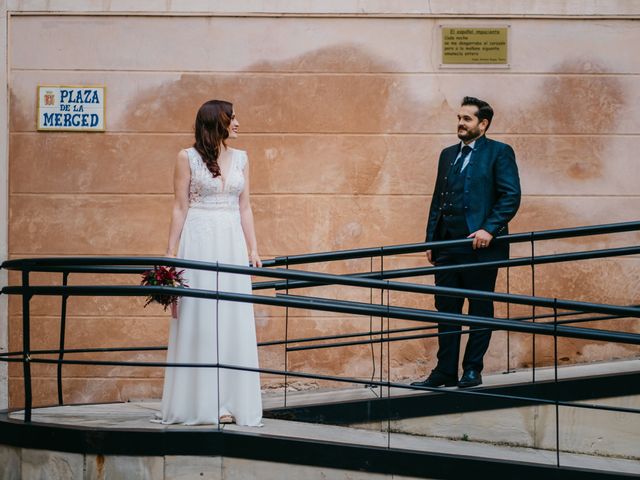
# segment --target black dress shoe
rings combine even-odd
[[[460,380],[457,384],[459,388],[467,388],[477,386],[482,384],[482,377],[479,371],[472,370],[466,370]]]
[[[412,386],[427,387],[435,388],[443,386],[448,387],[456,386],[457,382],[457,378],[455,376],[451,376],[435,371],[433,371],[426,380],[413,382],[411,384]]]

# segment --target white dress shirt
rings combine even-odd
[[[476,140],[467,145],[473,150],[467,154],[463,161],[462,167],[460,171],[461,172],[466,168],[474,151],[474,147]],[[454,162],[454,166],[456,164],[462,155],[462,148],[465,144],[461,142],[460,150],[456,159]]]

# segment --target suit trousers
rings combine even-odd
[[[497,268],[479,270],[439,272],[435,274],[435,282],[438,286],[487,291],[494,291],[497,277]],[[446,375],[458,377],[458,367],[461,336],[461,326],[450,325],[442,323],[437,327],[440,334],[438,338],[439,346],[437,355],[438,361],[435,370]],[[475,327],[469,336],[463,360],[463,371],[474,370],[481,372],[483,368],[483,358],[489,346],[491,335],[491,329]],[[446,265],[456,265],[478,262],[478,255],[467,246],[468,252],[441,250],[436,255],[435,262],[437,266]],[[461,314],[465,297],[455,297],[440,295],[435,295],[435,308],[441,312]],[[493,301],[468,299],[469,304],[468,313],[473,316],[494,317]]]

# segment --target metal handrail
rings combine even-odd
[[[412,327],[374,331],[357,332],[342,334],[297,338],[285,340],[277,340],[258,342],[258,347],[266,347],[280,345],[284,345],[369,336],[377,336],[437,329],[437,325]],[[61,352],[65,354],[86,353],[103,353],[149,351],[167,351],[167,345],[160,346],[118,347],[86,348],[60,349],[43,349],[31,350],[31,354],[57,354]],[[583,315],[586,313],[566,312],[536,316],[535,319],[550,318],[555,318],[547,324],[565,324],[591,322],[605,320],[616,319],[620,316],[607,315],[568,319],[564,320],[554,320],[560,317],[567,316]],[[383,336],[382,339],[355,341],[347,345],[359,345],[388,341]],[[391,341],[406,340],[416,338],[431,338],[430,334],[421,336],[390,337]],[[23,355],[22,351],[11,351],[7,352],[0,352],[0,357],[9,357]],[[313,345],[321,348],[347,346],[337,343],[332,344],[323,344]],[[509,319],[519,321],[527,321],[532,320],[533,316],[522,316]],[[473,329],[460,332],[446,332],[449,333],[458,333],[463,335],[485,329]],[[297,347],[287,347],[291,351],[301,350]],[[640,305],[630,305],[634,307],[640,307]]]
[[[375,275],[391,278],[414,276],[435,273],[437,269],[492,268],[607,257],[640,253],[640,247],[630,247],[522,258],[497,262],[449,267],[435,267],[343,275],[326,274],[288,269],[255,268],[162,257],[74,257],[7,260],[0,267],[22,272],[22,286],[5,286],[1,293],[22,295],[23,307],[23,351],[0,355],[1,361],[17,361],[23,363],[25,384],[25,421],[30,421],[31,409],[31,388],[30,365],[34,363],[57,363],[59,372],[63,364],[163,366],[193,366],[189,364],[171,364],[155,362],[107,362],[63,359],[63,355],[80,349],[64,350],[62,338],[60,349],[50,351],[58,354],[58,359],[43,359],[32,357],[44,351],[31,349],[30,340],[29,302],[34,295],[59,295],[63,297],[88,295],[141,296],[157,293],[345,313],[361,315],[468,326],[474,328],[488,328],[552,336],[557,343],[557,337],[577,338],[640,345],[640,334],[562,325],[557,320],[557,309],[606,314],[608,318],[627,317],[640,317],[640,309],[633,306],[618,306],[530,296],[411,284],[376,279]],[[195,289],[191,288],[140,286],[96,286],[78,285],[49,286],[29,285],[29,272],[90,273],[140,273],[143,269],[159,264],[194,269],[282,279],[272,283],[273,288],[291,288],[297,284],[345,285],[375,289],[457,296],[552,308],[554,312],[554,322],[531,323],[510,319],[498,319],[399,307],[306,297],[282,296],[272,297]],[[276,258],[262,263],[266,267],[350,259],[414,253],[431,249],[471,244],[471,239],[456,240],[317,253]],[[565,238],[640,230],[640,221],[515,234],[494,238],[495,242],[513,243]],[[270,372],[293,376],[302,376],[296,372],[254,369],[265,373]],[[166,347],[134,347],[130,350],[158,350]],[[251,369],[215,364],[208,367],[228,368],[246,370]],[[387,342],[397,340],[387,328]],[[329,376],[301,374],[305,377],[319,379]],[[93,352],[119,350],[118,349],[84,349]],[[351,381],[340,377],[332,377],[337,381]],[[387,381],[379,385],[391,386],[393,382]],[[22,355],[22,360],[8,357]],[[557,406],[561,403],[556,400],[551,402]],[[475,391],[464,394],[483,394]]]
[[[287,256],[282,256],[263,262],[264,266],[290,265],[304,263],[309,263],[360,258],[423,252],[436,247],[448,247],[470,245],[473,239],[464,239],[462,240],[455,240],[398,245],[327,252]],[[640,230],[640,221],[616,223],[528,232],[518,233],[495,237],[492,242],[500,242],[515,243],[577,237],[593,235],[634,231]]]
[[[25,297],[36,295],[58,296],[63,294],[71,296],[93,296],[98,295],[121,296],[146,296],[152,294],[164,294],[268,305],[273,306],[282,306],[369,316],[381,316],[398,319],[445,323],[456,325],[484,327],[527,333],[604,341],[611,341],[640,345],[640,334],[623,333],[579,327],[558,326],[545,323],[533,323],[424,310],[356,302],[334,301],[323,299],[312,299],[273,297],[189,288],[150,286],[75,286],[51,286],[5,287],[3,291]],[[569,305],[583,305],[585,309],[573,309],[603,313],[614,313],[628,317],[640,317],[640,309],[631,307],[606,306],[584,302],[562,301],[529,297],[533,301],[545,306],[548,300],[560,307],[561,303]],[[467,292],[473,295],[479,295],[487,292],[439,287],[420,286],[427,288],[439,288],[445,291]],[[527,304],[525,298],[518,298],[521,302]],[[514,298],[527,296],[512,295]]]
[[[94,257],[96,263],[110,264],[145,263],[149,265],[163,264],[176,267],[251,275],[259,275],[289,279],[319,281],[325,284],[337,284],[360,287],[416,293],[437,294],[507,302],[526,305],[588,312],[636,317],[640,316],[640,308],[618,306],[515,294],[509,294],[438,286],[422,285],[352,277],[343,275],[310,272],[288,269],[263,269],[252,267],[159,257],[120,257],[116,258]],[[180,296],[195,289],[174,287],[112,286],[107,287],[97,286],[74,286],[4,286],[1,292],[9,294],[61,295],[66,293],[70,295],[93,295],[107,293],[106,288],[113,296],[135,296],[154,288],[162,289],[159,293],[165,292]],[[67,261],[76,261],[78,258],[46,258],[44,259],[24,259],[25,264],[33,260],[61,266]],[[89,261],[87,257],[78,260]],[[23,270],[24,274],[29,270]]]
[[[470,245],[473,239],[437,241],[355,249],[278,257],[263,261],[263,267],[267,267],[352,259],[423,252],[430,249]],[[492,242],[517,243],[613,233],[620,233],[640,230],[640,221],[618,223],[518,233],[495,237]],[[0,267],[12,270],[21,270],[29,264],[29,271],[75,271],[85,273],[140,273],[140,268],[123,268],[112,271],[100,269],[99,265],[117,265],[117,263],[94,263],[99,259],[105,257],[75,257],[75,263],[50,262],[51,258],[5,260]],[[66,270],[53,270],[57,266],[66,266]],[[44,270],[37,269],[36,266],[49,267]],[[154,257],[166,260],[173,260],[167,257]],[[136,262],[127,262],[129,266],[136,265]],[[133,257],[110,257],[114,259]],[[75,267],[79,270],[67,270]],[[144,259],[153,257],[139,257]],[[97,267],[91,270],[90,266]]]
[[[352,377],[346,377],[271,369],[240,366],[220,363],[187,363],[165,362],[128,362],[106,361],[70,360],[46,359],[32,359],[32,363],[49,364],[92,365],[101,366],[126,366],[163,367],[178,368],[182,367],[195,368],[215,368],[275,375],[288,375],[294,377],[381,387],[396,388],[411,391],[440,392],[456,395],[465,395],[513,400],[531,403],[532,402],[543,404],[573,407],[615,412],[640,413],[640,409],[627,407],[593,404],[548,399],[479,391],[471,389],[452,389],[437,387],[416,386],[386,381],[364,380]]]
[[[441,272],[479,270],[489,268],[514,267],[536,265],[603,258],[640,254],[640,246],[635,246],[575,252],[536,256],[530,256],[501,260],[478,263],[419,267],[414,268],[345,274],[345,276],[360,278],[382,279],[405,278],[419,276],[434,275]],[[324,284],[310,281],[266,281],[253,283],[253,290],[268,289],[274,289],[278,290],[304,288],[319,286]]]

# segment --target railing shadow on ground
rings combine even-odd
[[[452,397],[476,398],[485,401],[509,401],[511,405],[547,405],[555,407],[557,465],[560,465],[559,424],[559,407],[568,407],[638,415],[640,409],[564,400],[558,381],[558,338],[564,338],[640,345],[640,334],[571,325],[588,322],[640,317],[638,305],[614,305],[544,297],[520,294],[467,290],[396,281],[392,279],[426,276],[445,270],[469,270],[491,267],[530,267],[534,291],[536,265],[640,254],[640,245],[537,256],[534,247],[536,241],[640,231],[640,222],[623,223],[514,234],[494,239],[501,242],[518,243],[526,242],[531,245],[531,256],[477,264],[385,270],[382,260],[386,256],[424,252],[431,248],[469,244],[471,240],[420,243],[281,257],[265,261],[262,269],[158,257],[89,257],[20,259],[3,262],[2,268],[20,272],[22,284],[2,287],[2,294],[21,296],[23,350],[1,353],[0,361],[21,363],[23,367],[24,389],[24,421],[30,423],[33,407],[31,366],[37,364],[57,365],[58,404],[63,405],[62,384],[63,365],[216,368],[253,371],[284,378],[284,405],[287,405],[287,381],[294,378],[380,388],[380,395],[386,390],[387,401],[392,402],[391,390],[435,392]],[[163,362],[144,362],[80,359],[69,359],[66,355],[166,350],[166,346],[89,348],[65,349],[67,304],[69,298],[79,296],[145,296],[158,293],[285,308],[285,339],[263,342],[258,346],[284,345],[284,369],[252,369],[219,363],[205,364],[175,364]],[[441,334],[428,331],[437,328],[438,323],[466,326],[463,335],[478,328],[530,334],[534,343],[532,363],[532,383],[536,382],[535,335],[552,338],[553,345],[554,390],[544,396],[517,395],[474,389],[470,390],[418,387],[392,381],[390,355],[388,349],[384,366],[382,346],[395,342],[436,337]],[[273,296],[184,288],[123,285],[69,285],[70,274],[126,274],[139,273],[155,265],[162,265],[271,278],[275,280],[253,283],[254,291],[272,289],[277,292]],[[367,345],[380,344],[380,377],[367,379],[293,371],[288,368],[288,352]],[[489,300],[530,307],[533,314],[511,318],[486,318],[390,305],[389,292],[402,292],[429,295],[439,294]],[[380,330],[289,339],[289,308],[340,313],[381,319]],[[34,296],[54,296],[62,298],[58,349],[32,349],[30,303]],[[381,291],[379,304],[289,294],[289,290],[334,285]],[[380,257],[381,270],[348,274],[332,274],[292,269],[293,265]],[[31,275],[35,272],[62,273],[62,286],[33,285]],[[416,321],[420,326],[391,329],[389,319]],[[391,415],[387,419],[388,448],[391,440]],[[536,308],[549,309],[550,313],[536,314]],[[344,340],[367,336],[367,339]],[[52,354],[58,358],[42,358]]]

